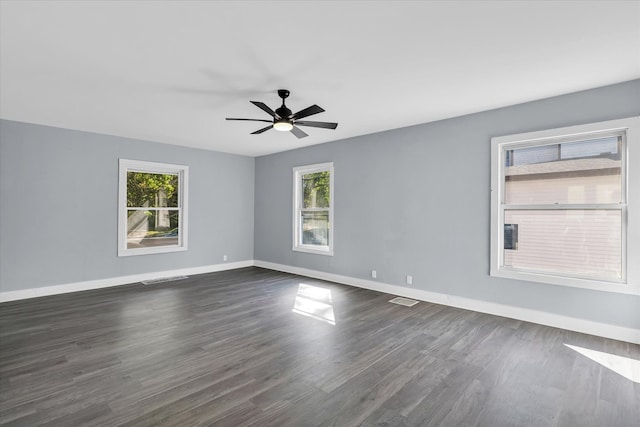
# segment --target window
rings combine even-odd
[[[638,269],[628,265],[627,260],[639,255],[637,243],[627,231],[640,225],[638,214],[629,210],[630,204],[640,205],[640,199],[630,200],[627,195],[640,194],[639,176],[629,174],[638,164],[638,159],[629,157],[629,153],[638,149],[638,117],[553,130],[492,138],[492,151],[491,275],[495,276],[604,290],[638,293]]]
[[[294,193],[294,211],[293,250],[318,254],[333,255],[333,168],[333,162],[294,168],[294,181],[293,185]]]
[[[119,166],[119,209],[118,232],[118,256],[125,256],[180,251],[187,250],[187,199],[188,167],[184,166],[120,159]]]

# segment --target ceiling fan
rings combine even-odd
[[[297,127],[304,126],[331,129],[336,129],[338,123],[310,121],[302,121],[300,119],[326,111],[317,105],[313,105],[295,113],[286,107],[285,100],[290,94],[290,90],[281,89],[276,92],[282,100],[282,105],[274,111],[264,103],[256,101],[249,101],[273,117],[273,120],[237,118],[226,118],[226,120],[254,121],[271,123],[267,126],[250,134],[259,134],[264,132],[273,128],[279,131],[289,131],[294,134],[297,138],[303,138],[309,135]]]

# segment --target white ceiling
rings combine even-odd
[[[0,118],[255,156],[501,107],[629,80],[640,78],[640,1],[432,1],[212,2],[133,1],[103,2],[57,1],[35,2],[1,0],[0,11]],[[279,104],[276,89],[285,88],[293,92],[286,103],[294,112],[315,103],[327,111],[308,119],[340,122],[337,130],[304,128],[310,136],[300,141],[292,135],[271,130],[261,135],[248,135],[263,123],[224,121],[225,117],[270,118],[248,100],[261,101],[275,109]]]

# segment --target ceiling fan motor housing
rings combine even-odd
[[[282,119],[286,119],[287,121],[292,114],[292,111],[286,107],[284,106],[281,107],[275,110],[275,113]]]

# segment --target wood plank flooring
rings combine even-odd
[[[0,425],[7,426],[314,426],[639,426],[640,416],[640,385],[595,362],[566,345],[622,356],[632,360],[640,360],[640,346],[424,302],[410,308],[389,303],[390,295],[257,268],[248,268],[196,276],[180,281],[147,286],[140,284],[0,304]]]

